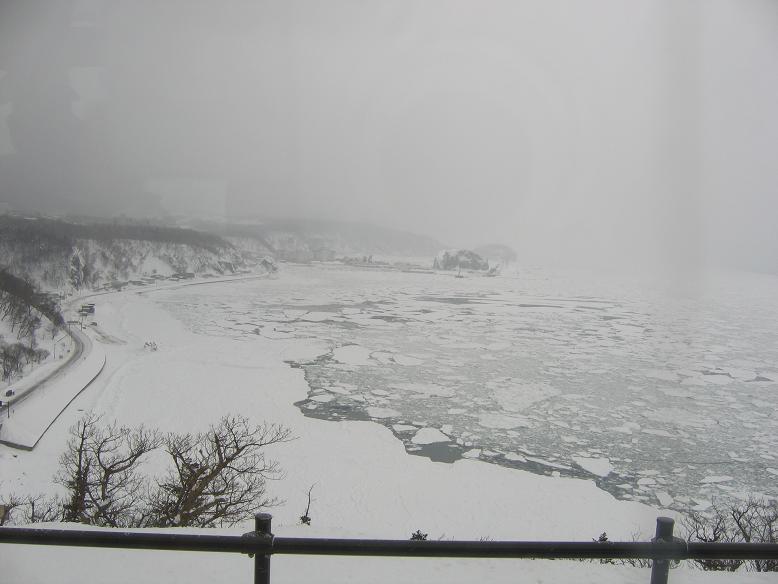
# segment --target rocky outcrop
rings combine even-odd
[[[440,252],[435,258],[433,262],[433,269],[446,270],[456,270],[461,269],[470,270],[489,271],[489,266],[488,262],[475,252],[469,250],[459,249],[454,250],[445,250]]]

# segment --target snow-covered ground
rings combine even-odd
[[[94,297],[101,332],[95,339],[106,353],[105,370],[54,423],[32,453],[0,447],[0,488],[3,492],[32,493],[53,491],[51,479],[71,425],[89,408],[127,425],[144,424],[165,430],[188,431],[203,429],[223,415],[233,413],[287,425],[298,439],[272,449],[286,472],[284,479],[269,484],[271,492],[286,502],[273,510],[275,533],[293,536],[407,538],[418,528],[437,539],[590,539],[606,531],[612,540],[650,537],[659,511],[642,503],[618,500],[590,480],[534,474],[472,458],[461,458],[450,464],[409,455],[393,430],[374,421],[328,420],[307,416],[294,404],[312,397],[304,368],[289,366],[288,362],[306,363],[342,344],[340,328],[329,337],[298,330],[292,323],[266,319],[267,307],[278,297],[278,310],[295,311],[284,320],[310,315],[309,323],[324,323],[333,317],[323,306],[334,301],[320,285],[317,298],[298,287],[309,281],[312,291],[323,278],[308,268],[289,268],[276,279],[225,283],[140,294],[132,291]],[[251,581],[251,562],[246,557],[205,554],[92,550],[2,545],[0,549],[0,579],[4,582],[177,582]],[[273,582],[393,582],[399,579],[428,582],[486,580],[542,582],[647,582],[648,571],[574,562],[355,559],[276,557],[273,561]],[[680,568],[671,575],[672,582],[767,582],[760,574],[712,575]],[[452,435],[453,429],[426,425],[412,434],[420,447],[435,445],[439,434]],[[312,526],[299,526],[309,487],[313,484]],[[578,464],[596,474],[608,470],[603,462],[581,459]],[[407,389],[428,399],[449,399],[425,387]],[[249,314],[237,313],[247,298],[253,298]],[[364,303],[364,290],[353,288],[353,300]],[[239,534],[251,528],[249,523],[227,531]],[[155,341],[158,351],[145,350],[146,341]],[[348,358],[363,359],[353,348]],[[423,358],[407,354],[408,363]],[[160,472],[151,462],[147,471]]]

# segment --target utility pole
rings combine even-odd
[[[63,334],[60,338],[54,341],[53,348],[53,357],[55,361],[56,359],[56,349],[57,343],[63,339],[67,336],[69,336],[67,334]]]

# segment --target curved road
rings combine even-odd
[[[91,340],[79,330],[72,329],[68,326],[67,332],[73,340],[75,344],[75,348],[69,358],[61,364],[44,378],[7,400],[3,399],[3,411],[12,406],[15,406],[21,403],[41,387],[58,378],[66,374],[67,370],[79,360],[84,355],[86,346],[91,346]]]
[[[65,376],[82,358],[86,358],[90,354],[92,347],[92,340],[78,328],[73,328],[69,325],[66,331],[74,341],[75,346],[69,358],[43,378],[37,381],[31,386],[18,391],[16,395],[6,401],[5,396],[0,397],[4,403],[0,411],[0,425],[3,418],[8,416],[8,409],[11,408],[11,416],[13,416],[13,408],[23,403],[25,399],[35,394],[36,390],[43,388]],[[145,289],[133,290],[138,294],[156,291],[163,289],[225,282],[235,280],[241,280],[268,277],[267,272],[260,275],[256,274],[241,275],[236,277],[211,279],[205,281],[185,282],[180,282],[167,286],[156,286]],[[82,301],[90,297],[115,293],[115,291],[107,291],[85,295],[72,300],[69,304]],[[0,439],[0,443],[12,446],[16,445]]]

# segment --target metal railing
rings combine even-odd
[[[673,536],[674,520],[666,517],[657,518],[656,535],[650,542],[597,542],[453,541],[339,539],[275,537],[271,529],[272,515],[261,513],[255,516],[255,530],[242,536],[222,535],[132,532],[117,530],[66,530],[31,528],[0,527],[0,543],[181,551],[242,553],[254,558],[254,584],[270,584],[270,558],[273,554],[403,557],[454,558],[615,559],[653,559],[650,584],[667,584],[671,561],[724,559],[741,560],[778,560],[778,543],[704,543],[688,542]]]

